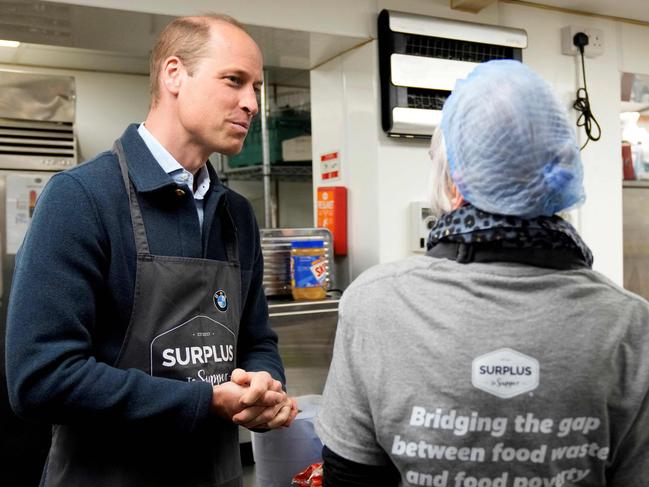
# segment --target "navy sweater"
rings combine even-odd
[[[126,192],[116,157],[110,152],[104,152],[91,161],[54,176],[40,196],[29,231],[18,254],[8,312],[6,348],[8,389],[12,406],[19,415],[53,424],[80,424],[98,419],[120,423],[143,420],[149,424],[161,421],[166,427],[182,432],[192,432],[207,419],[212,389],[210,384],[202,382],[189,383],[153,377],[139,370],[122,370],[112,367],[118,355],[132,311],[136,263],[134,240]],[[192,194],[186,190],[180,197],[175,190],[180,188],[158,165],[137,132],[137,125],[130,125],[121,137],[130,173],[141,206],[151,254],[226,260],[222,234],[228,227],[219,221],[218,205],[226,199],[237,230],[242,284],[242,316],[238,345],[237,366],[249,370],[265,370],[284,383],[283,367],[277,349],[277,336],[268,326],[266,301],[262,289],[263,264],[256,221],[247,200],[222,185],[210,165],[211,186],[204,200],[205,215],[202,235]]]

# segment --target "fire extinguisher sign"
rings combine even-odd
[[[347,195],[346,188],[341,186],[327,186],[317,188],[317,226],[327,228],[331,232],[333,239],[333,247],[335,255],[347,255]]]
[[[322,154],[320,157],[320,168],[321,180],[326,181],[331,181],[340,179],[340,164],[339,151]]]

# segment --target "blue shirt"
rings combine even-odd
[[[210,185],[210,178],[205,164],[196,172],[196,190],[194,190],[194,175],[183,167],[160,143],[148,130],[142,122],[138,128],[138,132],[149,150],[162,169],[179,185],[187,185],[188,189],[192,192],[196,206],[200,227],[202,228],[204,216],[204,197]]]

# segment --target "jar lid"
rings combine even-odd
[[[317,248],[324,247],[324,241],[320,239],[321,240],[301,240],[291,241],[291,246],[294,248]]]

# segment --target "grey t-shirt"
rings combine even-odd
[[[323,442],[336,453],[358,463],[378,465],[393,462],[400,471],[402,485],[446,487],[542,487],[587,486],[649,487],[649,304],[591,270],[559,271],[517,264],[463,264],[443,259],[416,257],[396,263],[378,266],[364,273],[348,288],[342,300],[333,358],[316,427]]]

